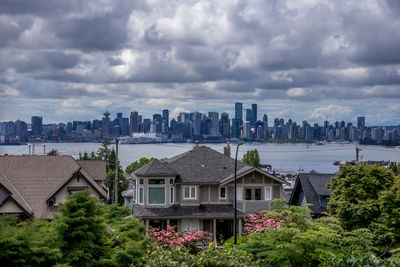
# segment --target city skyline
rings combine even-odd
[[[355,121],[358,116],[366,116],[370,125],[397,125],[400,121],[400,30],[400,4],[397,0],[339,1],[282,0],[236,2],[232,1],[146,1],[142,2],[128,1],[57,1],[39,0],[35,1],[0,1],[1,36],[0,47],[0,121],[13,120],[29,121],[32,114],[45,117],[50,124],[78,118],[88,120],[107,110],[113,115],[119,112],[127,114],[133,110],[141,110],[143,116],[148,117],[161,107],[168,109],[173,117],[180,112],[197,110],[204,113],[209,111],[226,112],[232,117],[234,110],[231,104],[238,100],[244,103],[257,103],[259,109],[273,117],[312,121],[336,120]]]

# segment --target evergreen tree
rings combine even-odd
[[[242,161],[245,163],[255,167],[261,167],[261,165],[258,151],[256,148],[255,150],[251,150],[247,151],[245,155],[243,157]]]
[[[60,248],[63,253],[63,262],[67,263],[73,266],[91,266],[95,265],[105,252],[105,247],[103,242],[104,236],[105,226],[101,217],[100,218],[101,212],[99,201],[91,197],[88,191],[81,191],[70,196],[67,202],[61,205],[60,209],[63,213],[56,218],[56,229],[59,235],[61,242]]]

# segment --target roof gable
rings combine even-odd
[[[12,197],[23,207],[35,216],[35,218],[48,218],[48,209],[46,203],[47,199],[56,191],[81,168],[72,156],[42,156],[34,155],[32,156],[4,156],[0,157],[0,170],[3,175],[8,178],[9,186],[4,186],[12,193]],[[99,192],[106,195],[105,191],[91,178],[89,174],[84,174],[94,187],[100,187]],[[14,191],[10,190],[11,187]],[[0,181],[3,185],[4,183]]]
[[[106,179],[106,161],[102,160],[77,160],[76,162],[84,169],[87,171],[92,178],[96,181],[105,181]]]
[[[297,203],[297,199],[300,195],[300,192],[303,191],[307,203],[312,204],[310,208],[314,213],[319,214],[325,210],[321,206],[320,197],[325,197],[330,196],[331,192],[326,186],[336,174],[301,173],[299,174],[289,201],[289,205],[294,205]]]

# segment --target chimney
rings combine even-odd
[[[230,144],[231,143],[227,142],[227,146],[224,146],[224,154],[229,157],[231,157],[231,149]]]
[[[193,148],[194,149],[198,147],[199,147],[199,141],[195,141],[195,144]]]

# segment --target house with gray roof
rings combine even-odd
[[[213,233],[214,237],[229,238],[233,233],[233,226],[234,172],[235,160],[230,157],[230,149],[226,150],[227,154],[220,153],[206,146],[200,146],[196,145],[192,150],[174,157],[160,160],[154,160],[134,172],[136,196],[135,203],[132,208],[134,217],[141,219],[147,227],[150,226],[164,228],[168,225],[176,226],[179,231],[190,229],[204,230]],[[238,216],[240,220],[238,232],[242,232],[242,218],[248,214],[263,210],[269,210],[271,206],[271,200],[283,197],[282,185],[288,182],[263,170],[238,161],[237,166],[237,198]]]
[[[331,181],[335,174],[306,173],[300,173],[297,178],[289,201],[289,205],[304,206],[308,203],[312,212],[311,217],[316,218],[323,216],[323,212],[327,212],[327,207],[331,191],[326,187]]]
[[[92,196],[104,200],[107,198],[107,189],[104,183],[106,178],[106,163],[103,161],[79,161],[70,156],[51,156],[25,155],[23,156],[0,156],[0,214],[18,214],[25,218],[46,219],[52,219],[54,213],[58,213],[58,208],[60,204],[65,202],[68,196],[78,191],[84,190],[88,190]]]

